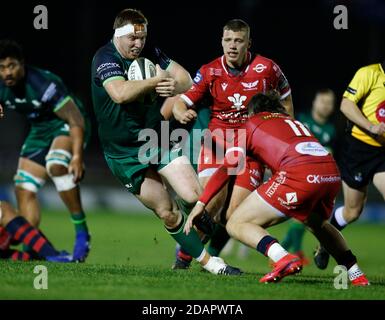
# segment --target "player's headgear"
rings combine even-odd
[[[147,26],[148,22],[146,18],[139,10],[133,9],[125,9],[119,13],[115,19],[114,25],[113,27],[115,31],[114,36],[116,37],[120,37],[130,33],[134,33],[135,34],[141,32],[147,32]]]

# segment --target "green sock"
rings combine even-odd
[[[305,226],[301,223],[295,222],[293,222],[292,226],[291,226],[293,234],[292,239],[292,244],[293,252],[297,252],[301,250],[302,250],[302,244],[305,230]]]
[[[186,218],[182,213],[182,219],[179,225],[175,229],[170,229],[166,228],[167,232],[180,244],[184,251],[185,251],[190,255],[195,258],[199,257],[204,249],[202,242],[194,228],[192,228],[190,232],[187,236],[183,231]]]
[[[88,232],[88,229],[86,221],[86,217],[83,211],[79,213],[72,213],[71,218],[71,220],[75,226],[75,230],[77,234],[79,232],[81,231]]]
[[[290,222],[288,231],[287,232],[285,237],[280,243],[283,248],[287,250],[289,250],[291,248],[293,241],[293,222]]]
[[[225,227],[219,224],[217,224],[211,237],[211,240],[207,250],[210,255],[214,256],[218,256],[230,238],[230,237],[227,232]]]

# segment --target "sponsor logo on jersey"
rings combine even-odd
[[[13,104],[8,100],[4,102],[6,103],[5,104],[7,108],[12,109],[16,109],[16,106]]]
[[[221,76],[222,74],[222,69],[213,68],[209,68],[209,73],[210,75]]]
[[[52,82],[47,88],[44,93],[41,99],[41,100],[43,103],[48,101],[55,95],[57,91],[56,88],[56,84]]]
[[[295,192],[289,192],[291,193],[286,193],[286,204],[290,204],[295,203],[298,201],[297,197],[297,193]]]
[[[279,204],[289,210],[296,210],[297,208],[298,207],[292,204],[296,204],[298,201],[297,193],[295,192],[290,192],[285,194],[285,200],[280,197],[277,197],[277,200],[281,203]]]
[[[255,72],[260,73],[264,71],[264,70],[268,67],[261,63],[257,64],[252,70],[257,71]]]
[[[41,107],[42,105],[42,103],[37,100],[33,100],[31,101],[32,103],[35,107],[35,109],[37,109]]]
[[[197,72],[193,80],[194,82],[198,84],[203,78],[200,72],[201,71],[197,71]]]
[[[277,190],[279,186],[285,182],[286,178],[286,172],[282,171],[280,172],[279,172],[277,176],[270,186],[265,192],[266,195],[270,198],[272,197]]]
[[[221,88],[222,86],[223,91],[225,91],[228,85],[228,83],[221,83]]]
[[[103,70],[106,70],[112,68],[120,68],[119,64],[118,63],[110,62],[108,63],[104,63],[98,66],[96,71],[99,72]]]
[[[259,82],[259,80],[257,80],[253,82],[249,82],[247,83],[245,82],[241,82],[242,86],[246,89],[244,90],[257,90],[257,86]]]
[[[295,147],[295,149],[298,153],[306,155],[319,156],[325,156],[329,154],[329,153],[320,143],[316,142],[300,142],[302,143],[298,143]]]
[[[27,103],[27,99],[25,98],[21,99],[19,98],[15,98],[15,103],[22,104],[23,103]]]
[[[244,107],[243,103],[247,98],[247,96],[242,95],[242,96],[238,93],[236,93],[232,96],[228,96],[228,100],[233,103],[232,109],[233,108],[234,108],[238,110],[245,108],[245,105]]]
[[[255,179],[254,177],[250,176],[250,185],[254,188],[256,188],[260,185],[259,180]]]
[[[308,175],[307,178],[306,177],[308,183],[314,184],[329,183],[333,183],[337,182],[341,180],[340,176],[332,176],[314,175]]]
[[[357,91],[354,89],[350,87],[349,87],[345,90],[354,95],[354,93],[355,95]]]
[[[383,101],[377,106],[376,113],[376,117],[379,122],[385,122],[385,101]]]
[[[129,183],[124,186],[128,189],[129,189],[133,187],[132,183]]]

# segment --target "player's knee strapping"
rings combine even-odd
[[[45,181],[44,179],[39,178],[24,170],[19,169],[14,177],[15,186],[32,192],[37,193],[40,188],[44,185]]]
[[[48,174],[51,178],[58,192],[71,190],[76,187],[76,183],[73,182],[73,174],[66,174],[59,176],[53,176],[51,167],[54,165],[59,165],[68,168],[72,157],[71,153],[65,150],[59,149],[53,149],[55,150],[50,150],[46,157],[46,167]]]

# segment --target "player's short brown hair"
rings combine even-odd
[[[124,26],[128,24],[128,23],[137,24],[148,24],[147,18],[144,16],[142,12],[136,9],[124,9],[117,15],[114,22],[113,29],[116,29]]]
[[[287,115],[288,114],[286,110],[280,101],[280,96],[276,90],[273,90],[266,93],[258,93],[252,97],[248,105],[248,111],[249,115],[258,114],[256,113],[263,112],[282,113]]]
[[[229,20],[225,25],[224,24],[223,31],[227,30],[236,31],[234,32],[241,31],[246,31],[249,38],[250,36],[250,28],[248,24],[243,20],[239,19],[231,19],[233,20]]]

